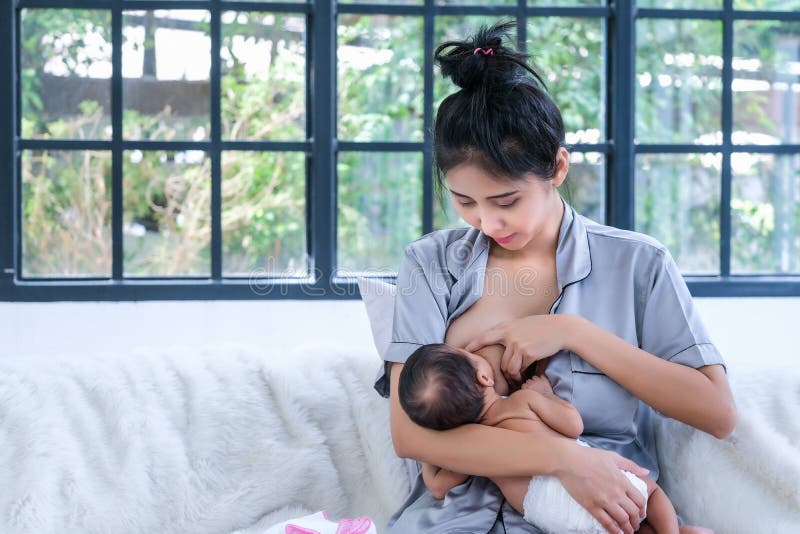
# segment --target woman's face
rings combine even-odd
[[[481,230],[505,249],[511,251],[523,249],[554,223],[552,218],[560,216],[561,202],[557,190],[566,176],[568,168],[568,156],[566,150],[560,149],[557,170],[553,180],[544,180],[532,173],[520,180],[499,179],[476,164],[467,162],[451,169],[445,174],[445,180],[457,212],[471,226]]]

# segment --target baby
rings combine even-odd
[[[485,358],[445,344],[431,344],[420,347],[407,359],[399,379],[399,400],[404,410],[416,424],[436,430],[445,430],[469,423],[479,423],[522,432],[554,433],[575,439],[583,432],[583,422],[576,408],[555,395],[547,379],[542,376],[534,376],[509,396],[502,396],[495,389],[498,381],[503,382],[502,376]],[[563,533],[604,534],[606,529],[572,498],[556,477],[538,476],[531,479],[519,477],[492,478],[507,500],[528,522],[549,533]],[[674,508],[663,490],[649,478],[643,480],[628,472],[622,471],[647,500],[647,524],[658,533],[678,533],[678,522]],[[449,490],[465,481],[468,476],[423,463],[423,480],[434,497],[442,499]]]

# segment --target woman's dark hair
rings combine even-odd
[[[484,407],[484,396],[476,378],[476,370],[471,361],[464,355],[446,344],[431,344],[421,346],[407,360],[400,374],[398,395],[401,406],[413,421],[421,426],[436,430],[447,430],[464,424],[477,422]]]
[[[492,174],[500,177],[518,179],[527,173],[533,173],[545,179],[552,179],[557,168],[557,156],[559,148],[564,145],[565,133],[560,111],[546,91],[546,86],[540,75],[527,62],[527,56],[504,44],[516,23],[509,21],[489,27],[483,26],[473,37],[463,41],[447,41],[437,47],[434,58],[444,77],[449,77],[461,89],[447,97],[440,105],[436,115],[433,138],[438,187],[441,194],[444,173],[467,160],[476,163]]]

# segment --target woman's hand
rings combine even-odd
[[[645,514],[645,499],[620,470],[625,470],[641,477],[646,476],[647,470],[613,452],[575,445],[565,446],[568,457],[564,463],[567,467],[556,475],[573,498],[596,518],[609,533],[616,534],[620,533],[631,534],[638,530],[640,521]]]
[[[562,321],[562,317],[557,315],[534,315],[500,323],[481,334],[470,342],[465,348],[468,352],[474,352],[485,346],[499,344],[504,346],[505,350],[501,360],[501,369],[506,376],[519,384],[522,380],[522,374],[532,363],[551,356],[564,348],[564,335]]]

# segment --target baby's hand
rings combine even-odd
[[[552,388],[548,380],[545,376],[533,376],[524,383],[522,384],[521,389],[527,389],[535,391],[543,395],[553,395],[554,393]]]

